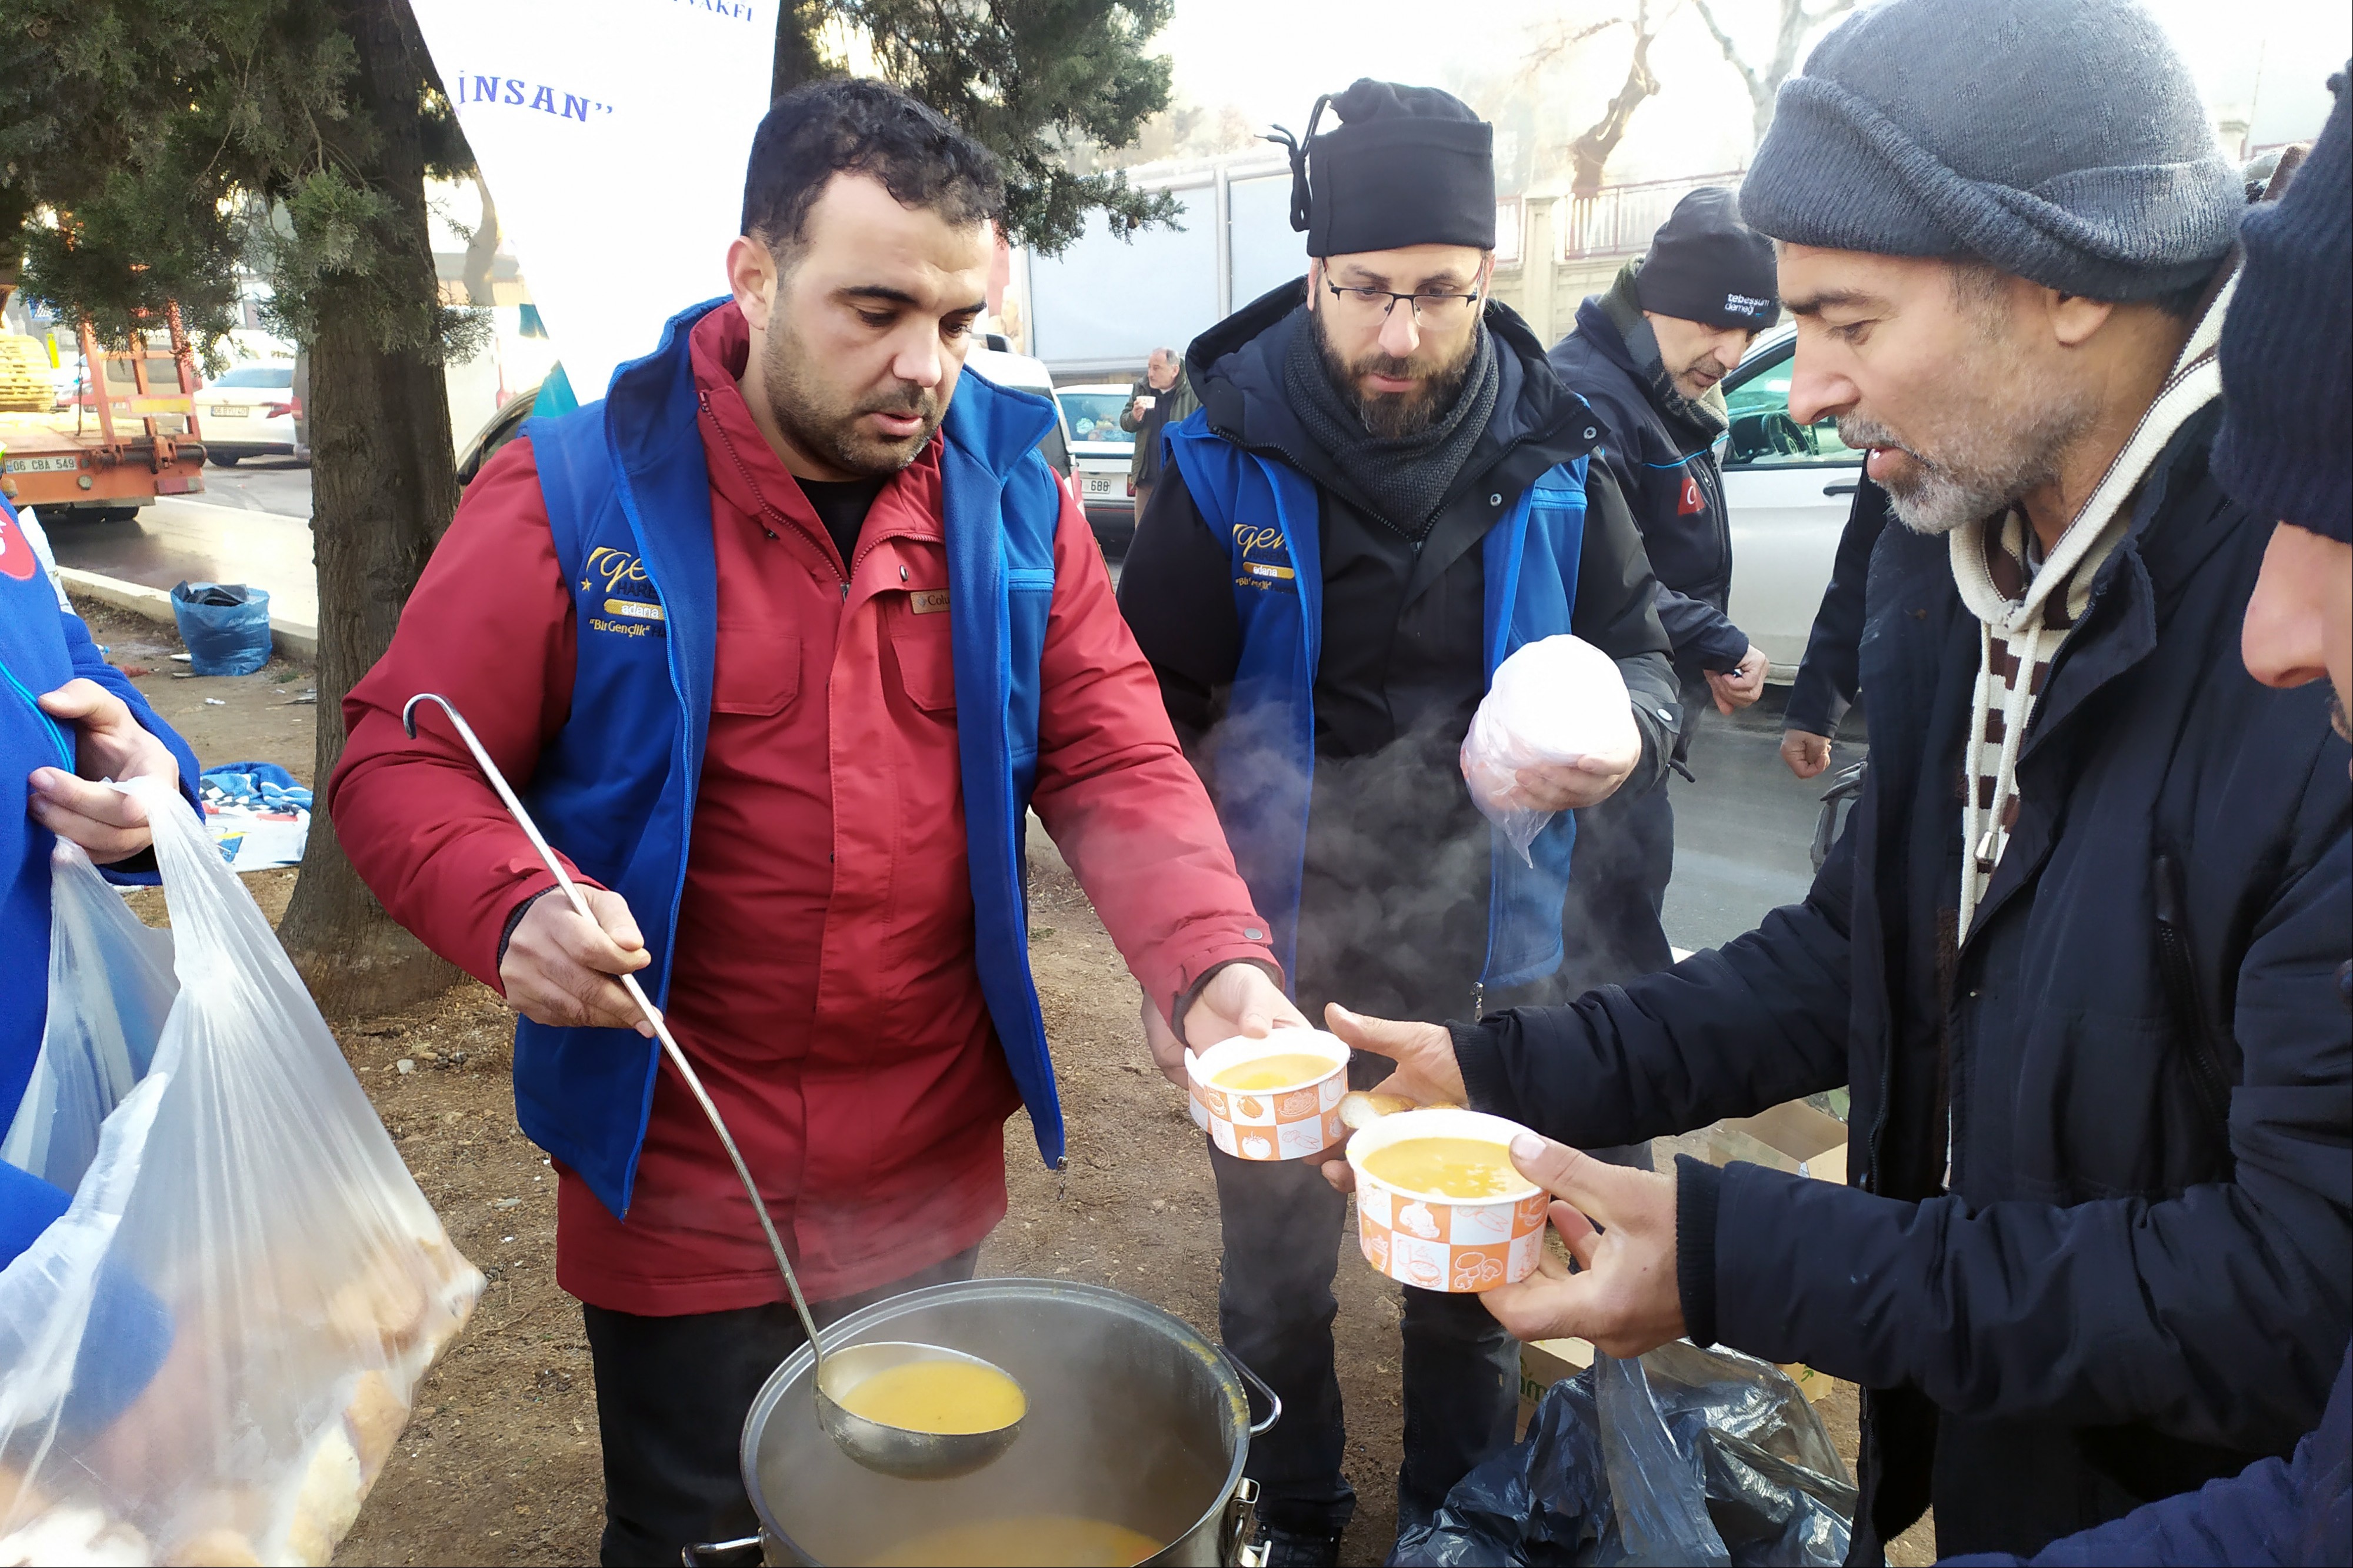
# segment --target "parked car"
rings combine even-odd
[[[1108,557],[1123,557],[1134,533],[1133,488],[1128,478],[1135,437],[1119,427],[1119,419],[1132,400],[1133,387],[1124,383],[1071,385],[1057,390],[1071,433],[1081,500],[1087,517]]]
[[[300,403],[293,390],[295,367],[290,362],[238,365],[200,389],[196,401],[204,446],[211,462],[230,467],[248,457],[298,455],[296,419]]]
[[[1838,543],[1860,481],[1864,454],[1843,444],[1831,418],[1799,426],[1788,410],[1797,329],[1786,324],[1763,334],[1723,384],[1730,421],[1723,448],[1723,469],[1734,556],[1729,616],[1767,657],[1775,682],[1793,679],[1831,571]]]
[[[1036,394],[1055,404],[1060,421],[1040,441],[1038,447],[1071,495],[1077,496],[1071,435],[1067,416],[1057,400],[1050,374],[1041,361],[992,346],[1002,339],[992,339],[992,343],[970,349],[964,365],[965,374],[976,373],[998,386]]]

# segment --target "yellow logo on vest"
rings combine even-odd
[[[1270,590],[1281,584],[1295,582],[1296,573],[1291,565],[1286,539],[1279,527],[1236,524],[1230,530],[1238,562],[1237,586]]]
[[[584,594],[593,593],[596,584],[601,582],[606,596],[601,603],[602,615],[588,615],[586,622],[591,630],[638,638],[663,636],[666,609],[655,598],[630,596],[629,589],[642,584],[650,596],[649,579],[638,556],[609,547],[598,547],[588,555],[580,586]]]

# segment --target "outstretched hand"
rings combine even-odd
[[[1422,1105],[1463,1105],[1468,1094],[1454,1053],[1451,1035],[1444,1026],[1419,1022],[1389,1020],[1356,1015],[1335,1002],[1324,1008],[1330,1031],[1354,1049],[1390,1058],[1396,1069],[1374,1086],[1372,1090]],[[1345,1160],[1345,1144],[1310,1158],[1320,1164],[1325,1180],[1341,1192],[1354,1189],[1354,1172]]]
[[[1276,1027],[1312,1027],[1310,1022],[1263,968],[1250,962],[1232,962],[1215,970],[1186,1015],[1184,1039],[1180,1039],[1148,993],[1142,1002],[1141,1016],[1148,1047],[1155,1066],[1174,1085],[1188,1088],[1184,1058],[1187,1039],[1198,1049],[1235,1037],[1263,1037]]]
[[[1535,1275],[1481,1294],[1489,1310],[1508,1331],[1524,1342],[1565,1337],[1582,1337],[1614,1357],[1631,1358],[1684,1334],[1675,1255],[1676,1176],[1611,1165],[1529,1131],[1514,1139],[1510,1151],[1515,1167],[1558,1199],[1550,1205],[1550,1218],[1582,1272],[1571,1273],[1547,1249]]]

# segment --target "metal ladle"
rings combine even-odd
[[[632,973],[616,977],[649,1024],[670,1063],[706,1117],[748,1195],[808,1339],[814,1363],[812,1382],[818,1426],[849,1458],[864,1468],[907,1479],[946,1479],[976,1470],[997,1458],[1018,1436],[1022,1420],[983,1433],[934,1434],[891,1426],[853,1414],[839,1403],[840,1396],[876,1374],[898,1365],[928,1361],[957,1363],[984,1369],[1019,1386],[1003,1369],[975,1356],[942,1347],[909,1342],[864,1342],[827,1352],[792,1265],[759,1190],[723,1119],[688,1059]],[[426,691],[411,698],[403,710],[403,724],[410,739],[417,737],[415,710],[427,700],[442,709],[508,811],[525,834],[575,911],[600,928],[586,900],[464,718],[445,696]]]

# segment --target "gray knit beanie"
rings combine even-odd
[[[1889,255],[1980,259],[2046,287],[2108,300],[2146,300],[2202,280],[2232,246],[2244,198],[2237,171],[2221,156],[2213,129],[2188,69],[2149,15],[2131,0],[1888,0],[1840,24],[1779,91],[1775,118],[1742,188],[1739,205],[1752,227],[1786,242]]]

